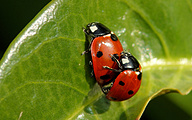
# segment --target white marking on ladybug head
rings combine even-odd
[[[94,26],[90,26],[91,33],[92,32],[94,32],[99,29],[97,27],[95,24]]]
[[[122,61],[123,64],[129,63],[129,60],[125,58],[123,58]]]

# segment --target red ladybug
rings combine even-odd
[[[90,42],[88,50],[83,52],[82,54],[87,53],[85,52],[91,51],[92,60],[93,70],[96,80],[101,87],[106,84],[107,84],[112,80],[110,79],[116,78],[119,73],[114,72],[108,69],[103,68],[103,66],[107,66],[116,69],[118,69],[118,67],[117,63],[112,60],[114,59],[111,59],[110,54],[112,54],[117,58],[115,59],[120,59],[118,58],[123,50],[123,48],[119,40],[116,35],[107,28],[107,27],[100,23],[94,22],[87,25],[86,29],[84,29],[84,31],[86,35],[86,37],[89,41]]]
[[[141,84],[142,74],[141,66],[134,56],[133,56],[128,52],[122,52],[120,58],[120,60],[115,59],[115,58],[112,54],[111,58],[114,58],[119,67],[119,69],[115,69],[111,68],[108,66],[103,66],[103,68],[108,69],[115,72],[120,72],[120,74],[110,83],[102,87],[103,92],[106,94],[107,99],[115,101],[122,101],[130,98],[134,95],[136,94],[136,93],[139,89]]]
[[[87,51],[85,51],[81,54],[88,53],[86,52],[91,51],[91,53],[93,69],[96,80],[100,86],[102,90],[106,95],[107,99],[115,101],[120,101],[125,100],[133,96],[138,90],[140,86],[141,82],[142,74],[141,67],[138,61],[131,54],[127,52],[123,52],[123,48],[119,40],[116,35],[112,32],[105,26],[100,23],[94,22],[89,24],[83,29],[86,35],[86,39],[89,40],[90,43]]]

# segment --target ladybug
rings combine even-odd
[[[87,50],[82,53],[83,54],[87,53],[90,51],[91,53],[92,61],[91,61],[93,68],[94,75],[96,80],[100,86],[102,90],[106,96],[107,99],[114,101],[122,101],[128,99],[134,95],[135,95],[138,90],[140,86],[142,77],[142,73],[141,66],[135,57],[128,52],[124,52],[121,44],[119,40],[115,34],[112,31],[102,24],[97,22],[93,22],[89,24],[83,29],[83,30],[86,36],[86,38],[89,42],[89,46]]]
[[[114,61],[119,65],[119,69],[114,69],[108,66],[103,66],[103,68],[108,69],[115,72],[120,72],[117,77],[108,84],[103,86],[102,89],[102,90],[106,95],[107,99],[114,101],[122,101],[130,98],[136,94],[140,87],[142,78],[142,71],[141,66],[135,57],[130,54],[132,53],[126,52],[122,52],[120,58],[120,60],[116,59],[117,58],[113,55],[111,55],[111,58],[116,60]]]
[[[110,53],[111,54],[119,60],[119,57],[121,53],[123,50],[123,48],[119,40],[115,34],[108,28],[102,24],[97,22],[92,22],[85,27],[87,28],[83,28],[83,30],[86,36],[86,38],[89,42],[90,43],[87,51],[84,51],[82,54],[86,53],[90,51],[91,51],[92,63],[94,75],[96,80],[101,87],[109,83],[112,79],[116,78],[119,73],[111,71],[111,70],[103,68],[103,66],[107,66],[111,68],[118,69],[118,64],[110,57]]]

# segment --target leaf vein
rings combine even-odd
[[[31,82],[27,83],[16,88],[16,89],[9,93],[7,95],[0,99],[0,103],[6,98],[12,94],[17,92],[19,90],[23,88],[28,85],[35,84],[60,84],[70,88],[77,91],[78,92],[86,96],[87,96],[87,93],[84,92],[74,87],[69,85],[62,82]]]

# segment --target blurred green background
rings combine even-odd
[[[12,0],[8,0],[4,1],[1,1],[0,6],[0,12],[1,10],[0,17],[0,57],[1,59],[3,55],[7,48],[11,42],[19,33],[35,16],[44,6],[50,2],[50,0],[42,0],[44,1],[36,0],[16,0],[18,1]],[[170,93],[172,94],[163,95],[156,98],[151,101],[150,102],[141,118],[141,120],[187,120],[192,120],[192,93],[189,94],[184,96],[181,95],[176,93]]]

